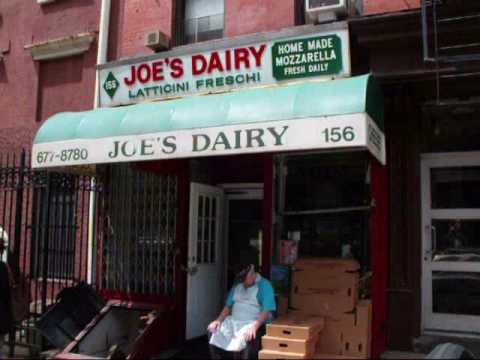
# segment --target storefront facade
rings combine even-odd
[[[351,76],[349,38],[346,22],[331,25],[315,26],[215,41],[215,49],[209,42],[147,57],[122,61],[100,66],[100,109],[82,113],[60,113],[47,120],[36,134],[31,165],[36,169],[75,166],[94,167],[107,190],[103,199],[104,237],[94,255],[97,270],[94,276],[104,295],[110,298],[143,300],[171,306],[171,319],[180,324],[171,340],[176,342],[204,335],[207,324],[217,313],[238,266],[246,262],[257,263],[264,275],[271,277],[273,267],[286,264],[283,245],[296,240],[300,256],[356,257],[361,263],[363,273],[373,272],[370,286],[365,287],[365,296],[372,297],[375,308],[373,330],[374,352],[379,353],[386,347],[383,326],[385,319],[386,260],[383,255],[386,248],[385,145],[382,93],[370,75]]]
[[[81,194],[86,205],[76,212],[86,218],[74,231],[86,240],[76,249],[82,265],[93,261],[95,266],[80,265],[81,278],[97,284],[107,298],[139,300],[168,306],[173,320],[180,325],[164,345],[199,335],[223,297],[237,263],[254,259],[267,277],[282,260],[282,240],[299,239],[300,255],[329,256],[352,255],[361,262],[363,274],[372,272],[370,294],[374,302],[373,345],[374,355],[386,349],[411,350],[423,336],[454,335],[475,337],[479,332],[474,298],[477,206],[475,189],[477,157],[478,66],[476,61],[443,63],[438,67],[424,58],[422,17],[418,1],[364,1],[366,15],[319,27],[303,26],[301,1],[223,1],[202,12],[182,1],[120,1],[112,2],[107,64],[98,67],[98,110],[86,111],[93,104],[95,41],[84,55],[52,62],[35,60],[22,42],[20,62],[16,46],[4,54],[1,71],[28,61],[30,78],[38,64],[38,95],[28,86],[28,106],[23,107],[3,96],[7,119],[35,119],[39,122],[5,123],[1,129],[5,149],[28,147],[38,127],[31,164],[37,169],[94,175],[99,188],[105,191],[97,197]],[[144,45],[144,36],[155,28],[170,38],[170,49],[155,53]],[[75,7],[53,2],[42,7],[44,15],[58,24],[61,13],[71,16]],[[88,19],[88,33],[95,31],[100,4],[96,3],[74,17]],[[458,39],[467,39],[479,26],[467,21],[460,26]],[[60,39],[64,34],[52,28],[34,27],[45,39]],[[211,19],[209,31],[199,34],[199,17]],[[97,204],[97,223],[87,220],[90,203]],[[69,33],[79,35],[84,28],[72,20]],[[60,73],[66,84],[59,86],[47,80]],[[446,28],[443,39],[453,39],[458,31]],[[82,81],[67,75],[82,67]],[[18,100],[21,91],[14,87],[10,94]],[[94,189],[89,178],[81,183],[88,189]],[[452,280],[468,284],[461,288],[452,286]],[[242,241],[248,241],[248,251],[242,251]],[[215,294],[210,297],[198,297],[199,292]],[[44,39],[30,43],[40,46]],[[121,267],[114,259],[123,259]]]

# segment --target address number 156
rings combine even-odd
[[[329,143],[330,142],[334,143],[342,141],[350,142],[354,140],[355,138],[354,128],[350,126],[346,126],[348,127],[335,127],[327,128],[321,132],[324,136],[325,142]]]

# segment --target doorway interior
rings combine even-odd
[[[251,184],[223,184],[222,187],[225,191],[225,238],[226,242],[225,257],[225,267],[224,272],[226,276],[224,283],[225,294],[234,283],[235,275],[244,264],[254,264],[259,269],[262,265],[263,237],[263,184],[259,183]]]
[[[188,249],[187,264],[184,269],[187,280],[186,329],[186,339],[188,340],[205,335],[207,326],[218,314],[223,306],[228,290],[233,284],[235,275],[243,264],[252,263],[261,266],[265,244],[263,235],[264,225],[263,221],[264,205],[263,199],[264,177],[264,162],[262,157],[253,157],[212,158],[195,161],[192,166],[194,172],[191,180]]]

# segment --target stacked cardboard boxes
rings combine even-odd
[[[299,313],[291,313],[278,319],[271,324],[267,324],[266,335],[262,337],[262,350],[259,354],[259,359],[302,359],[306,358],[310,359],[314,356],[319,332],[323,329],[324,323],[324,318],[322,317],[307,315]]]
[[[301,358],[358,358],[366,359],[370,357],[371,323],[371,302],[367,300],[358,301],[359,265],[355,260],[339,259],[306,258],[298,260],[295,264],[292,279],[290,306],[293,309],[286,318],[279,319],[279,325],[275,322],[267,327],[267,337],[275,337],[272,332],[276,326],[285,326],[294,319],[303,319],[304,323],[310,319],[323,319],[322,326],[314,328],[319,331],[315,334],[310,332],[309,339],[315,341],[315,355],[311,353],[311,341],[300,344],[284,344],[280,341],[275,342],[269,339],[263,342],[263,350],[260,354],[260,358],[286,358],[296,359]],[[273,353],[281,351],[281,355]],[[289,351],[294,349],[300,352]]]

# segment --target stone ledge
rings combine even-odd
[[[38,61],[43,61],[68,57],[81,54],[87,52],[95,38],[95,33],[81,33],[78,34],[56,39],[25,45],[24,48],[31,53],[33,60]]]

